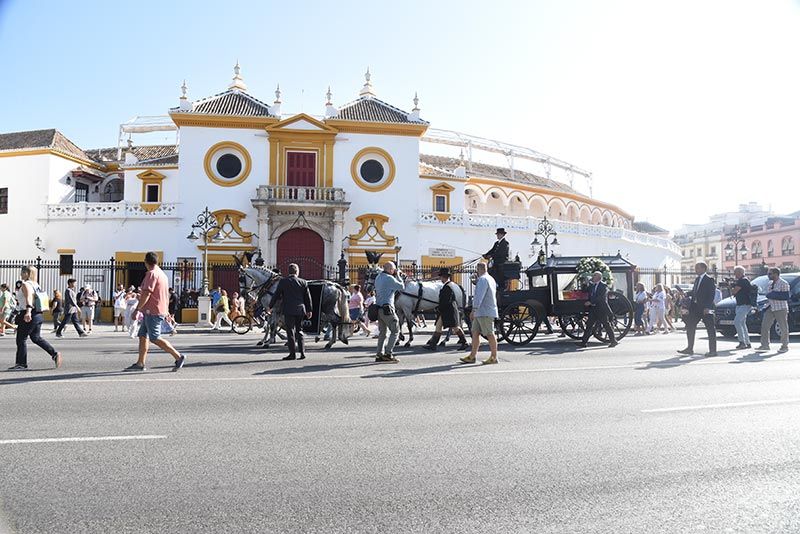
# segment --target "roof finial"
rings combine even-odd
[[[326,95],[327,99],[325,106],[325,117],[328,118],[335,117],[339,111],[332,105],[332,93],[329,85]]]
[[[188,87],[186,83],[186,80],[184,79],[182,84],[180,87],[181,91],[181,95],[180,99],[183,100],[187,99],[187,91]]]
[[[274,102],[276,104],[280,104],[281,102],[281,93],[279,84],[278,83],[275,92],[275,96],[276,98]]]
[[[416,91],[413,99],[414,107],[412,110],[414,112],[418,112],[420,111],[419,106],[419,100],[417,92]]]
[[[371,74],[368,66],[365,76],[365,83],[360,92],[359,95],[363,97],[374,97],[375,95],[371,82]]]
[[[330,86],[329,85],[327,90],[326,97],[326,105],[332,105],[332,94]]]
[[[234,67],[234,76],[231,83],[228,87],[233,90],[237,90],[246,91],[247,87],[242,78],[240,74],[241,69],[237,58],[236,63]]]

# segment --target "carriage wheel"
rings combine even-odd
[[[241,315],[233,319],[231,328],[234,332],[238,334],[243,335],[249,332],[252,328],[252,321],[250,317],[246,315]]]
[[[613,314],[611,321],[612,327],[614,330],[616,340],[618,341],[627,335],[631,327],[633,320],[633,307],[630,301],[622,294],[618,292],[608,292],[608,302]],[[593,334],[595,338],[604,343],[609,341],[605,332],[598,323]]]
[[[501,338],[513,345],[523,345],[529,343],[535,336],[541,323],[541,319],[533,307],[523,304],[511,304],[504,309],[500,318],[500,322],[499,327]]]
[[[570,338],[577,340],[581,339],[585,331],[586,321],[586,314],[576,314],[574,315],[569,315],[559,316],[558,319],[559,324],[563,333]]]

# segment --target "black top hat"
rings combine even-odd
[[[496,229],[496,233],[500,233],[504,235],[506,234],[506,230],[503,228],[501,227]]]
[[[445,267],[443,267],[439,269],[439,274],[437,274],[441,277],[450,277],[451,274],[449,268]]]

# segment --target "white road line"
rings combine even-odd
[[[166,439],[167,435],[134,435],[130,436],[111,436],[89,437],[73,437],[51,438],[12,439],[0,440],[0,445],[23,444],[48,443],[77,442],[111,441],[134,440],[145,440]]]
[[[641,410],[642,413],[662,413],[713,409],[743,407],[764,405],[787,404],[800,402],[800,398],[789,398],[787,399],[766,400],[758,401],[750,401],[730,403],[725,403],[689,406],[681,406],[665,408],[649,409]]]

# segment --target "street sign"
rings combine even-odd
[[[447,248],[429,248],[429,256],[433,257],[442,258],[451,258],[455,257],[455,249]]]

